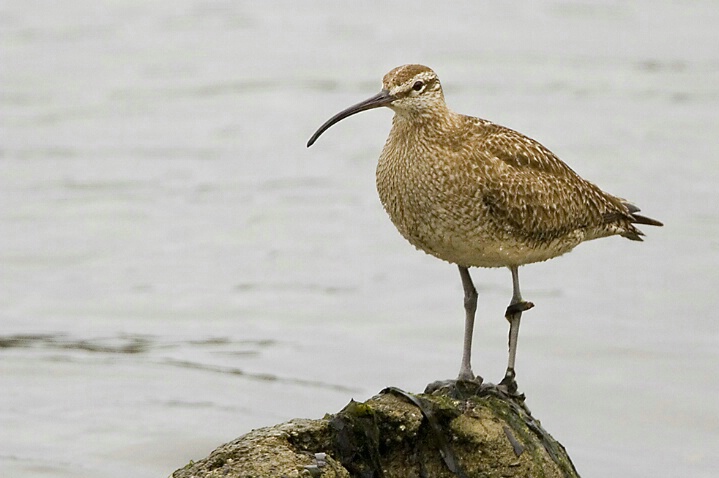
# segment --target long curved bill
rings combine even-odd
[[[352,106],[338,113],[324,123],[312,136],[307,143],[307,147],[312,146],[322,133],[338,122],[350,116],[360,112],[384,106],[392,102],[395,98],[389,94],[389,91],[383,89],[381,92],[374,96]]]

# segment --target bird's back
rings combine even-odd
[[[382,203],[402,235],[418,248],[447,261],[466,266],[496,267],[520,265],[549,259],[567,252],[583,241],[616,234],[638,241],[642,234],[632,223],[660,224],[637,214],[638,209],[625,201],[607,193],[582,178],[541,144],[515,131],[484,120],[453,113],[447,110],[442,118],[420,120],[395,115],[393,126],[377,167],[377,185]]]

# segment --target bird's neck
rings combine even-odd
[[[396,111],[393,119],[392,128],[388,139],[390,143],[395,142],[394,146],[405,151],[410,151],[418,148],[422,149],[429,144],[442,144],[456,137],[461,131],[465,123],[463,115],[459,115],[445,107],[441,110],[437,109],[413,112]]]

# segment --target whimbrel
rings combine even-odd
[[[377,164],[376,183],[381,202],[400,234],[418,249],[458,266],[464,291],[465,324],[463,352],[458,380],[482,380],[473,374],[470,357],[477,296],[469,271],[469,267],[508,267],[512,274],[513,294],[505,315],[510,324],[508,366],[500,385],[507,392],[516,393],[515,370],[518,331],[522,313],[534,305],[523,299],[519,289],[518,266],[547,260],[565,254],[584,241],[616,235],[640,242],[643,234],[634,224],[661,226],[660,222],[638,214],[639,208],[583,179],[542,144],[515,131],[486,120],[455,113],[446,106],[440,82],[435,72],[426,66],[412,64],[394,68],[384,76],[382,89],[377,95],[341,111],[322,125],[307,142],[309,148],[326,129],[345,118],[368,109],[386,106],[394,111],[392,127]]]

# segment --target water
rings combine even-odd
[[[615,238],[583,245],[567,257],[521,269],[524,296],[538,304],[523,321],[518,358],[519,384],[544,426],[566,446],[582,476],[715,476],[719,439],[719,326],[716,320],[719,258],[718,180],[719,10],[712,1],[688,2],[503,2],[501,7],[468,2],[460,6],[422,1],[397,7],[378,2],[275,2],[260,6],[246,2],[3,2],[0,11],[0,469],[2,477],[162,476],[253,428],[338,410],[352,398],[364,400],[389,384],[418,392],[430,381],[454,376],[459,365],[462,325],[461,285],[455,268],[411,249],[395,231],[375,197],[374,166],[390,124],[390,111],[370,111],[333,127],[310,151],[303,146],[315,128],[335,112],[378,91],[380,76],[396,65],[416,61],[432,66],[442,78],[450,107],[513,127],[545,143],[576,170],[609,191],[636,201],[646,213],[667,223],[663,229],[648,228],[643,245]],[[501,316],[512,292],[508,270],[474,270],[480,297],[473,366],[488,380],[498,381],[505,367],[507,325]]]

